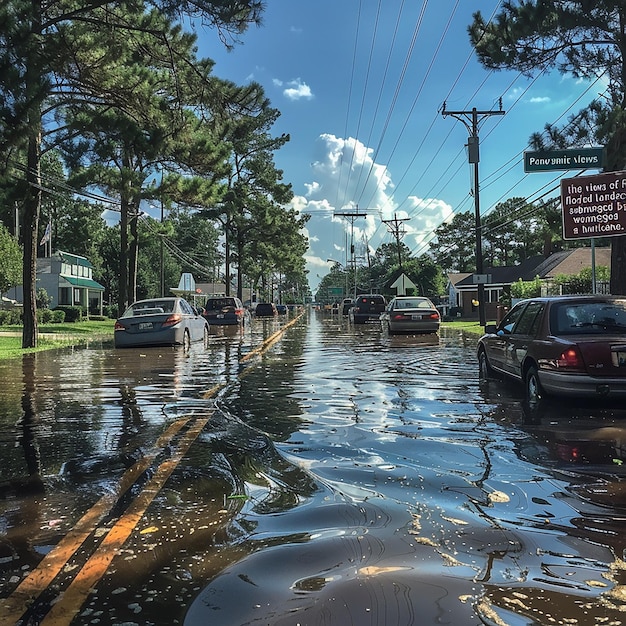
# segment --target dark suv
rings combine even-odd
[[[355,324],[363,324],[369,321],[378,321],[381,315],[384,311],[386,307],[386,301],[385,297],[379,294],[365,294],[357,297],[353,305],[349,310],[349,317],[351,322]]]
[[[203,315],[210,325],[239,325],[243,326],[245,323],[245,310],[241,301],[238,297],[223,296],[221,297],[209,297],[204,304],[204,311]]]

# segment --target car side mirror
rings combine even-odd
[[[496,334],[496,332],[497,326],[494,324],[487,324],[485,327],[485,333],[488,334]]]

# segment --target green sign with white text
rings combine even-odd
[[[578,169],[602,169],[605,164],[605,151],[604,147],[595,147],[593,148],[586,148],[550,151],[544,151],[524,152],[524,171],[527,173],[547,171]]]

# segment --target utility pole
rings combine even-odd
[[[467,146],[468,150],[468,162],[474,165],[474,190],[476,253],[476,273],[475,278],[478,289],[478,300],[480,325],[484,328],[486,324],[484,293],[484,286],[486,278],[483,272],[482,237],[480,209],[479,176],[479,138],[478,134],[479,118],[483,119],[492,115],[504,115],[502,108],[502,98],[499,102],[499,111],[478,111],[475,107],[470,111],[446,111],[446,103],[443,104],[442,113],[444,117],[449,115],[462,122],[466,127],[469,134]]]
[[[405,233],[403,228],[401,222],[405,222],[409,220],[409,218],[398,218],[394,212],[394,220],[381,220],[387,227],[390,233],[393,235],[396,240],[398,260],[400,271],[402,271],[402,263],[400,243],[403,238]]]
[[[350,264],[353,269],[354,275],[354,298],[356,301],[357,281],[357,274],[354,238],[354,223],[357,218],[362,217],[366,217],[367,213],[358,212],[358,204],[355,212],[335,212],[333,216],[342,217],[348,219],[350,223],[350,257],[351,259]]]

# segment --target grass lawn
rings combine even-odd
[[[441,327],[448,329],[462,331],[467,334],[476,335],[477,338],[484,334],[484,329],[477,320],[469,321],[456,320],[449,322],[442,322]]]
[[[42,324],[38,326],[38,347],[33,349],[22,349],[21,345],[22,339],[22,326],[0,326],[0,359],[13,358],[26,353],[35,352],[73,345],[79,345],[87,342],[92,339],[113,338],[114,320],[107,320],[90,320],[71,323],[51,324]]]

